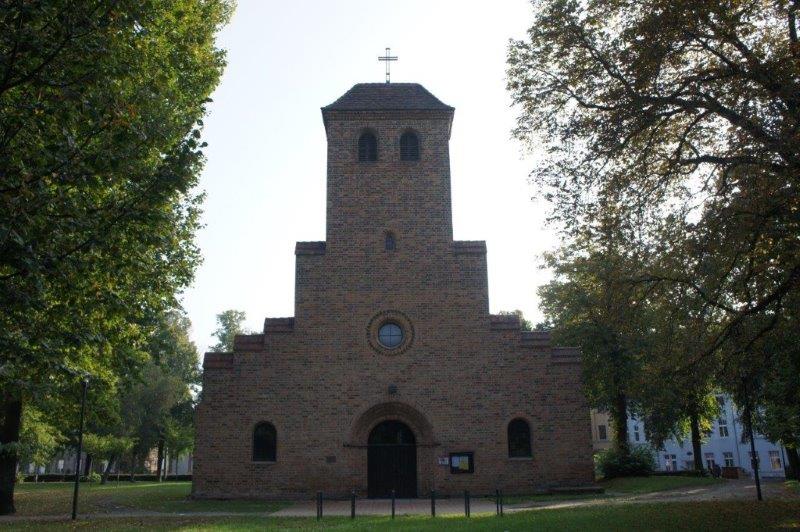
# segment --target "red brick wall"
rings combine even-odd
[[[417,436],[418,492],[423,497],[433,488],[444,494],[469,489],[475,494],[501,488],[507,493],[528,492],[550,486],[584,484],[592,481],[591,438],[588,409],[581,391],[579,355],[573,350],[553,349],[545,335],[521,333],[515,319],[489,316],[486,249],[482,242],[452,242],[448,143],[451,112],[330,113],[326,120],[328,139],[328,189],[327,242],[298,244],[296,251],[296,300],[294,320],[266,320],[264,335],[238,337],[234,354],[206,354],[202,404],[198,408],[193,491],[197,497],[267,497],[306,496],[318,491],[341,496],[353,489],[367,493],[367,434],[382,419],[401,419]],[[379,352],[368,342],[372,318],[384,311],[399,311],[413,326],[413,343],[399,355]],[[251,462],[252,428],[260,421],[271,421],[278,431],[277,462],[265,464]],[[526,418],[532,427],[532,459],[508,459],[506,424],[516,417]],[[447,467],[436,465],[436,457],[457,451],[474,451],[475,474],[451,475]],[[367,127],[378,136],[379,161],[369,163],[357,162],[357,136]],[[409,127],[419,133],[422,158],[420,162],[399,161],[399,137]],[[396,251],[384,251],[384,233],[390,229],[396,236]]]

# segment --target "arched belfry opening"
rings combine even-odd
[[[386,420],[376,425],[370,432],[368,440],[368,496],[372,498],[388,498],[394,493],[397,498],[413,498],[417,496],[417,456],[416,437],[408,425],[398,420]]]

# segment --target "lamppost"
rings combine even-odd
[[[84,377],[82,384],[82,394],[80,414],[79,428],[76,461],[76,466],[72,506],[72,520],[76,520],[77,516],[77,505],[78,499],[81,464],[82,445],[84,424],[84,418],[88,384],[89,384],[89,377]]]

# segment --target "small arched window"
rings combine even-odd
[[[358,159],[360,162],[371,161],[377,161],[377,140],[374,134],[366,130],[359,138],[358,145]]]
[[[393,232],[386,232],[385,237],[385,251],[395,251],[396,247],[396,243],[395,236]]]
[[[513,419],[508,426],[508,456],[512,458],[521,457],[529,457],[532,455],[531,450],[531,438],[530,429],[527,421],[520,419]]]
[[[260,462],[276,462],[276,429],[270,422],[261,422],[254,427],[253,434],[253,461]]]
[[[418,161],[420,157],[419,140],[415,132],[408,131],[408,132],[403,133],[400,139],[400,150],[401,160],[406,161]]]

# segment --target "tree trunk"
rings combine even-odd
[[[91,473],[93,462],[93,457],[92,455],[87,453],[86,456],[85,465],[84,469],[83,476],[88,478]]]
[[[169,475],[170,467],[171,454],[168,448],[165,448],[164,467],[163,477],[165,481],[167,480]]]
[[[137,457],[135,453],[132,453],[131,457],[130,470],[130,482],[135,482],[135,471],[136,459]]]
[[[628,454],[630,451],[630,444],[628,436],[628,427],[627,422],[628,418],[627,403],[627,396],[623,393],[619,393],[615,399],[611,413],[611,419],[614,435],[616,448],[623,454]]]
[[[158,440],[157,453],[157,469],[156,474],[158,482],[162,482],[163,463],[164,455],[164,447],[165,443],[163,439]]]
[[[102,474],[101,481],[101,485],[105,485],[106,484],[114,462],[115,458],[110,456],[107,464]]]
[[[789,466],[787,474],[787,479],[800,480],[800,456],[797,448],[785,448],[787,459]]]
[[[699,417],[693,405],[690,415],[690,419],[691,435],[695,470],[700,472],[704,471],[701,443],[701,438],[699,424]]]
[[[0,444],[4,445],[19,441],[22,409],[22,404],[20,399],[5,391],[0,400]],[[16,476],[17,457],[16,452],[0,452],[0,515],[7,515],[15,513],[14,498],[14,491]]]

